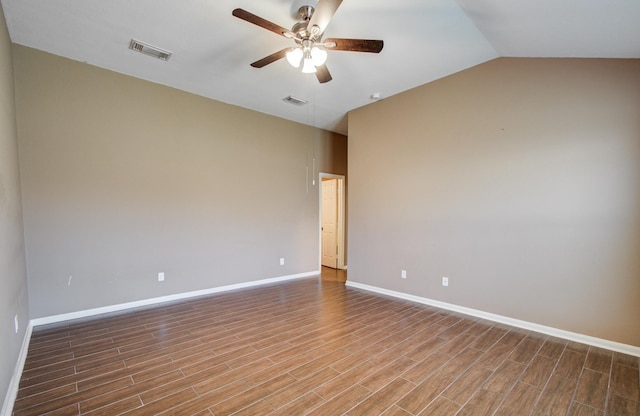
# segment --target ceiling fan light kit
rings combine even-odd
[[[290,65],[296,68],[300,68],[300,63],[303,62],[302,73],[316,73],[316,67],[323,65],[326,61],[327,57],[327,52],[324,50],[316,46],[310,47],[308,42],[307,44],[300,47],[290,49],[286,54],[286,58]]]
[[[303,51],[299,48],[291,48],[286,54],[286,58],[290,65],[296,68],[300,66],[301,61],[303,57]]]
[[[255,68],[261,68],[282,58],[286,58],[290,65],[298,69],[302,63],[302,73],[315,73],[320,83],[325,83],[332,79],[328,69],[325,64],[328,55],[326,49],[356,52],[380,53],[383,47],[383,40],[347,39],[327,39],[323,42],[322,37],[326,28],[342,0],[319,0],[316,8],[306,5],[299,8],[298,13],[299,21],[289,30],[240,8],[233,10],[232,15],[294,41],[297,46],[284,49],[252,63],[251,66]]]
[[[309,73],[314,73],[316,72],[316,68],[313,62],[313,60],[309,51],[305,52],[304,51],[303,64],[302,73],[311,74]]]
[[[328,55],[326,51],[317,47],[313,47],[310,52],[312,60],[314,65],[317,66],[323,65],[326,61]]]

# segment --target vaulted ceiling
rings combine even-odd
[[[348,111],[372,102],[371,96],[376,93],[385,98],[498,57],[640,58],[640,0],[344,0],[325,31],[325,37],[377,39],[385,40],[381,54],[329,51],[327,63],[334,80],[320,85],[315,76],[303,74],[282,59],[260,69],[249,67],[250,63],[293,44],[291,40],[232,16],[232,9],[242,8],[286,28],[294,26],[297,9],[303,5],[315,6],[316,0],[78,0],[1,0],[12,42],[260,112],[346,134]],[[131,38],[171,51],[174,55],[167,61],[161,61],[128,49]],[[308,104],[298,107],[282,100],[289,95],[308,100]]]

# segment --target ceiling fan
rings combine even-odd
[[[283,49],[250,64],[253,68],[261,68],[278,60],[286,57],[289,63],[296,68],[302,63],[302,73],[315,73],[320,83],[325,83],[333,79],[325,63],[327,56],[327,50],[378,53],[383,49],[383,40],[377,40],[332,38],[322,40],[322,36],[331,19],[343,0],[319,0],[316,7],[308,6],[301,6],[298,11],[298,22],[289,30],[240,8],[236,8],[232,13],[234,16],[285,37],[293,40],[296,46]]]

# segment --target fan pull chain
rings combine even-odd
[[[316,130],[316,116],[315,112],[316,96],[316,83],[312,81],[312,104],[313,108],[312,117],[312,136],[313,140],[312,142],[313,146],[312,155],[313,159],[312,160],[312,173],[313,177],[312,181],[312,185],[315,186],[316,184],[315,177],[316,179],[315,158],[315,148],[316,148],[315,144],[317,131]]]

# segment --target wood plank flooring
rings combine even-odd
[[[393,299],[346,287],[341,281],[310,278],[232,292],[157,307],[34,329],[15,407],[14,415],[304,415],[511,415],[640,416],[640,396],[638,358],[554,338],[397,299]]]

